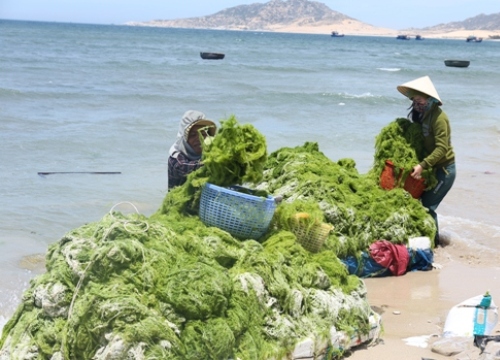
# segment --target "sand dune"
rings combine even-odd
[[[473,31],[468,30],[432,31],[418,29],[402,30],[398,30],[387,28],[374,27],[367,24],[353,24],[352,22],[346,21],[345,23],[334,26],[330,25],[314,26],[297,26],[291,25],[287,26],[279,25],[271,26],[272,31],[294,33],[329,34],[334,30],[349,36],[382,36],[395,37],[400,34],[406,34],[413,38],[418,34],[425,38],[459,39],[464,40],[471,35],[478,37],[482,37],[485,41],[491,35],[499,35],[500,31],[479,30]]]

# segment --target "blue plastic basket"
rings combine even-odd
[[[247,194],[227,188],[220,187],[210,183],[206,183],[203,187],[200,202],[199,216],[205,225],[210,226],[215,226],[228,232],[233,236],[240,239],[258,239],[264,235],[268,229],[276,208],[276,204],[272,195],[265,198]],[[244,188],[235,186],[236,189],[246,189]]]

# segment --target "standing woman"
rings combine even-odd
[[[451,131],[448,117],[444,111],[440,108],[442,102],[433,84],[427,75],[401,85],[397,87],[398,91],[410,99],[412,102],[408,116],[411,121],[421,124],[424,138],[425,158],[418,164],[414,165],[411,176],[416,179],[420,179],[423,169],[431,169],[436,173],[437,181],[437,185],[432,188],[425,191],[421,197],[422,205],[428,209],[436,224],[436,235],[434,241],[435,246],[440,245],[439,236],[438,218],[435,211],[452,186],[454,182],[456,174],[455,165],[455,156],[451,142]]]

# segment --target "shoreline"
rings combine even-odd
[[[433,31],[414,29],[401,30],[383,29],[379,29],[372,31],[367,31],[363,29],[354,28],[352,29],[348,29],[344,31],[338,31],[346,36],[368,36],[395,37],[399,35],[408,35],[411,40],[415,40],[416,35],[422,36],[422,40],[429,39],[444,39],[461,40],[465,41],[467,37],[472,35],[483,39],[483,41],[487,40],[496,41],[488,37],[491,35],[498,35],[499,31],[479,30],[473,31],[465,30],[443,31]],[[333,30],[329,27],[323,27],[318,31],[312,31],[304,32],[299,28],[289,29],[291,33],[318,34],[325,34],[329,36]]]
[[[473,338],[467,338],[464,351],[453,356],[446,356],[432,351],[433,343],[442,340],[443,329],[449,309],[467,299],[490,291],[493,301],[500,302],[500,268],[497,254],[470,247],[452,239],[449,245],[434,250],[434,262],[443,268],[426,271],[411,272],[399,277],[372,278],[364,279],[367,289],[367,296],[370,306],[382,316],[383,332],[378,343],[371,345],[363,345],[352,349],[344,358],[350,360],[369,360],[374,359],[399,360],[403,352],[408,359],[430,359],[434,360],[457,359],[479,359],[480,350],[473,346]],[[492,335],[500,335],[500,325],[497,324]]]
[[[365,36],[396,37],[399,35],[408,35],[411,40],[415,40],[415,35],[420,35],[422,40],[429,39],[444,39],[463,40],[472,35],[483,39],[483,41],[499,41],[500,39],[492,39],[488,37],[491,35],[500,36],[500,30],[467,30],[463,29],[457,30],[440,30],[408,29],[398,30],[386,28],[379,28],[364,24],[354,26],[350,24],[345,27],[341,25],[336,27],[330,25],[326,26],[280,26],[278,25],[272,26],[268,29],[255,29],[233,28],[220,27],[216,28],[194,28],[178,26],[162,25],[161,22],[154,23],[146,22],[130,22],[123,24],[126,26],[149,27],[157,27],[187,29],[232,31],[251,32],[285,33],[302,34],[308,34],[325,35],[330,36],[332,31],[337,31],[346,37],[351,36]]]

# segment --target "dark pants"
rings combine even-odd
[[[451,188],[454,182],[456,174],[455,162],[445,167],[440,167],[436,169],[437,185],[433,188],[424,192],[421,198],[422,203],[424,207],[428,209],[430,214],[433,218],[435,222],[436,226],[436,235],[434,240],[435,246],[439,245],[439,233],[438,220],[437,215],[435,211],[443,199]]]

